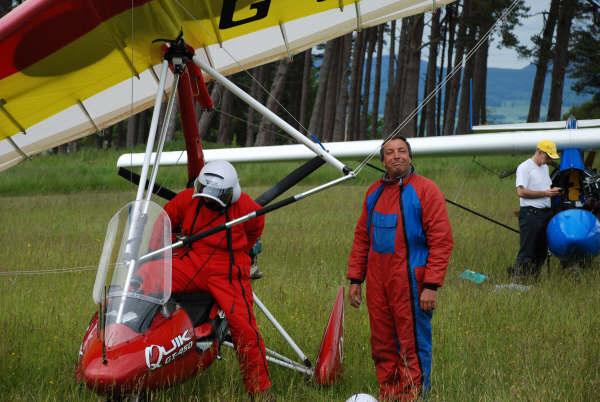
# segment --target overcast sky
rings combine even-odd
[[[550,7],[550,0],[526,0],[525,2],[531,8],[530,13],[534,15],[523,21],[523,25],[517,27],[515,32],[521,43],[531,46],[531,36],[541,32],[543,25],[543,18],[540,12],[547,11]],[[510,49],[497,49],[494,44],[489,50],[488,67],[495,67],[519,69],[525,67],[533,61],[529,59],[518,58],[516,52]]]
[[[543,18],[540,12],[549,10],[550,4],[550,0],[526,0],[525,2],[530,8],[530,13],[532,16],[526,19],[522,20],[522,25],[515,28],[515,33],[521,43],[531,46],[531,36],[541,32],[543,24]],[[530,64],[534,60],[519,58],[517,57],[517,53],[511,49],[497,49],[496,44],[496,40],[489,49],[488,67],[494,67],[516,69],[520,69]],[[422,59],[427,61],[428,49],[424,48],[422,54]],[[429,31],[426,25],[424,35],[424,39],[429,37]],[[426,21],[432,17],[430,13],[425,15]]]

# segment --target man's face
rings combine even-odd
[[[387,142],[384,146],[382,163],[390,177],[395,178],[401,176],[410,169],[411,159],[409,155],[408,146],[402,139],[394,139]]]
[[[537,162],[540,166],[544,164],[548,164],[554,160],[544,151],[538,149],[537,152],[538,153]]]

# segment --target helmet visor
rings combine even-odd
[[[205,185],[200,182],[200,180],[196,180],[194,184],[195,193],[192,198],[194,198],[199,196],[212,199],[217,202],[222,206],[225,207],[231,203],[233,195],[233,188],[220,188],[213,186],[210,184]]]

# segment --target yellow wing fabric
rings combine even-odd
[[[0,20],[0,51],[3,56],[0,61],[0,171],[27,157],[58,145],[95,132],[152,105],[157,86],[156,76],[160,72],[153,67],[160,63],[160,44],[151,42],[159,38],[174,39],[182,28],[185,40],[196,49],[196,53],[224,75],[292,55],[332,38],[394,18],[420,13],[453,1],[389,0],[219,0],[85,0],[28,0]]]

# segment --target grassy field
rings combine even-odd
[[[594,401],[600,388],[600,320],[596,311],[600,303],[600,268],[595,261],[579,281],[562,271],[554,258],[550,276],[545,272],[529,291],[495,290],[495,285],[509,283],[504,270],[513,262],[519,242],[516,234],[448,205],[456,245],[433,320],[433,362],[431,400],[452,401]],[[116,176],[112,155],[89,152],[70,158],[50,156],[34,160],[0,173],[0,235],[2,239],[0,269],[0,399],[22,401],[98,400],[95,394],[75,382],[74,373],[81,339],[95,308],[91,296],[95,271],[49,273],[55,269],[80,267],[85,270],[97,265],[108,219],[136,194],[134,188]],[[366,169],[353,184],[336,187],[268,215],[259,263],[266,277],[253,283],[255,291],[309,357],[314,358],[338,287],[347,284],[345,273],[355,225],[366,186],[379,175]],[[416,160],[417,171],[435,180],[448,198],[517,228],[513,212],[518,206],[512,178],[500,180],[493,172],[515,168],[524,156],[468,158],[424,158]],[[342,385],[319,389],[300,375],[271,364],[275,392],[284,401],[342,401],[357,392],[376,394],[378,389],[370,353],[367,308],[353,309],[346,303],[344,357],[345,371]],[[223,357],[207,371],[180,385],[148,394],[155,401],[182,400],[213,401],[247,400],[234,354],[225,349]],[[295,164],[238,165],[243,188],[256,197]],[[258,311],[257,316],[268,347],[293,356],[293,353]],[[185,180],[183,169],[162,172],[159,179],[177,191]],[[337,176],[329,168],[294,190],[294,194]],[[481,286],[458,277],[466,268],[489,275]],[[46,274],[17,274],[42,270]]]

